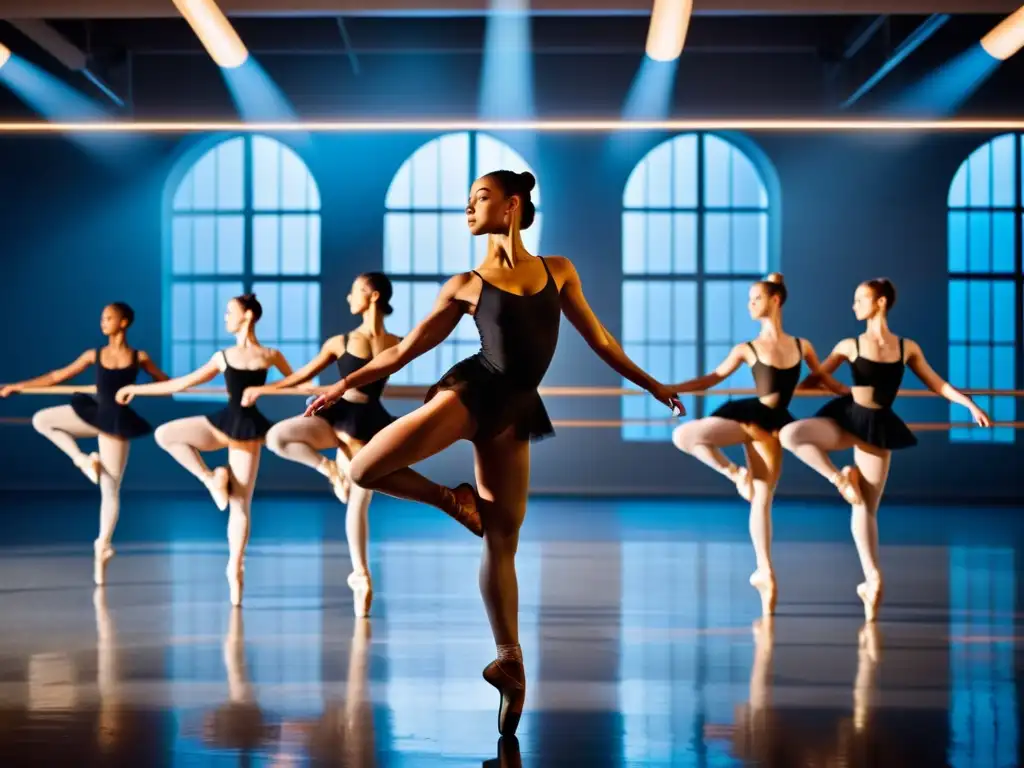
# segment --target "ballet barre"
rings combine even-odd
[[[538,387],[539,395],[546,397],[595,397],[650,396],[646,390],[614,387],[556,386]],[[54,395],[95,394],[95,385],[56,385],[20,390],[17,395]],[[430,388],[423,386],[388,385],[382,397],[390,399],[423,399]],[[299,396],[310,397],[327,391],[331,386],[323,385],[315,387],[292,387],[265,391],[260,396]],[[748,388],[721,388],[698,391],[679,393],[681,397],[690,396],[757,396],[756,390]],[[961,392],[970,396],[988,396],[1019,397],[1024,396],[1024,390],[962,389]],[[175,394],[224,396],[228,393],[225,388],[196,387]],[[830,390],[820,389],[796,389],[794,397],[826,397],[837,396]],[[924,389],[900,389],[897,397],[941,397],[934,392]],[[139,391],[134,397],[165,397],[174,395],[155,395]]]

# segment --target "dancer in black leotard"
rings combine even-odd
[[[119,492],[130,449],[130,441],[153,431],[149,424],[132,409],[115,403],[115,394],[121,387],[134,382],[143,369],[157,382],[168,378],[146,353],[129,347],[126,338],[127,331],[134,319],[134,310],[124,302],[116,302],[104,308],[101,318],[101,330],[108,339],[108,346],[85,351],[70,365],[30,380],[0,388],[0,398],[28,389],[55,385],[73,378],[92,365],[96,365],[96,398],[81,394],[73,395],[70,405],[47,408],[36,413],[32,420],[34,428],[67,455],[89,480],[101,488],[100,532],[94,543],[94,580],[97,585],[104,585],[107,564],[115,553],[111,543],[120,512]],[[97,437],[98,452],[86,454],[78,447],[77,438]]]
[[[877,513],[890,466],[891,451],[916,445],[916,439],[892,408],[906,367],[910,368],[929,389],[950,401],[968,408],[977,424],[991,426],[990,418],[969,398],[938,376],[929,365],[917,342],[894,335],[888,327],[887,316],[896,301],[895,287],[888,279],[868,280],[856,289],[853,307],[857,320],[866,321],[866,331],[858,337],[840,341],[819,371],[823,375],[831,374],[845,361],[851,364],[854,384],[850,394],[827,403],[813,418],[797,421],[784,428],[780,435],[782,444],[810,467],[832,482],[852,508],[852,530],[865,578],[857,589],[868,622],[875,620],[883,589],[878,553]],[[853,447],[855,464],[839,470],[830,460],[828,453]],[[804,384],[810,387],[817,378],[813,373]]]
[[[763,615],[771,615],[774,611],[777,593],[771,558],[771,503],[780,474],[782,452],[778,437],[779,429],[794,420],[788,408],[800,378],[800,371],[805,360],[812,371],[818,370],[818,359],[811,342],[784,334],[781,317],[787,294],[781,273],[774,273],[750,287],[748,307],[751,317],[762,324],[758,339],[734,347],[724,361],[711,373],[680,384],[672,389],[680,393],[705,390],[728,378],[744,362],[751,367],[758,395],[752,398],[729,401],[708,417],[680,425],[673,433],[673,442],[680,450],[693,456],[733,481],[740,495],[751,504],[749,525],[757,566],[749,581],[761,595]],[[723,446],[744,445],[748,466],[740,468],[723,454]],[[840,392],[844,388],[829,377],[827,381]]]
[[[573,264],[563,257],[540,258],[525,251],[519,231],[532,223],[535,213],[530,194],[535,182],[532,174],[498,171],[482,177],[473,184],[466,213],[472,235],[489,234],[488,254],[478,270],[453,277],[444,285],[432,312],[400,344],[376,356],[371,362],[331,388],[306,409],[310,416],[337,400],[346,391],[388,376],[444,340],[467,312],[473,315],[481,336],[481,352],[453,367],[429,393],[425,404],[379,432],[355,457],[350,467],[351,482],[402,498],[424,502],[442,510],[485,539],[480,584],[497,647],[497,659],[484,670],[484,678],[500,691],[499,731],[509,735],[518,725],[525,696],[525,676],[518,639],[518,591],[514,560],[527,500],[530,440],[552,434],[551,424],[537,390],[555,351],[560,313],[564,312],[599,356],[619,373],[645,389],[667,405],[677,404],[670,391],[631,362],[589,309]],[[452,489],[434,483],[409,467],[464,438],[474,443],[478,493],[468,483]]]
[[[247,388],[261,386],[265,383],[269,369],[275,367],[287,376],[293,372],[280,351],[261,346],[256,338],[254,328],[263,311],[254,294],[246,294],[229,300],[225,317],[226,329],[236,337],[235,347],[216,352],[206,364],[191,373],[159,384],[133,385],[122,388],[117,395],[118,402],[126,404],[137,394],[164,395],[175,394],[212,380],[219,372],[223,372],[228,395],[228,406],[212,414],[175,420],[157,427],[155,436],[157,443],[179,463],[205,485],[220,510],[231,508],[228,523],[229,559],[227,570],[231,603],[239,606],[242,597],[245,549],[249,538],[252,497],[259,465],[260,447],[272,424],[256,407],[242,405],[242,395]],[[201,457],[200,451],[211,451],[228,448],[228,466],[210,470]]]
[[[347,391],[343,397],[312,419],[297,416],[275,424],[267,435],[267,448],[281,457],[314,468],[329,480],[338,498],[346,505],[346,534],[353,569],[347,580],[354,596],[355,616],[364,617],[369,614],[373,592],[367,553],[368,537],[368,509],[372,495],[370,490],[350,485],[346,472],[352,457],[376,434],[394,420],[380,402],[387,379],[382,379],[359,388]],[[319,373],[335,359],[341,379],[367,364],[374,356],[399,343],[400,339],[384,329],[384,317],[391,313],[392,284],[387,276],[377,271],[360,275],[353,283],[348,299],[350,311],[362,316],[362,323],[355,331],[328,339],[315,358],[293,374],[272,385],[248,390],[243,397],[243,403],[251,404],[260,395],[271,390],[303,384]],[[319,452],[331,448],[337,448],[337,460],[330,459]]]

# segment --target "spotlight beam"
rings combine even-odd
[[[933,14],[914,30],[897,48],[881,67],[866,81],[841,105],[841,109],[848,109],[870,91],[922,44],[934,35],[951,17],[947,14]]]
[[[342,17],[338,16],[336,19],[337,24],[344,48],[344,53],[348,58],[354,74],[358,75],[360,71],[359,61],[354,49],[349,33]]]
[[[95,73],[89,69],[87,55],[45,21],[35,19],[11,20],[11,25],[69,70],[82,75],[119,108],[124,108],[124,100]]]

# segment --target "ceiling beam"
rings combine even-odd
[[[1003,14],[1011,13],[1020,6],[1020,0],[701,0],[694,9],[694,15],[846,15]],[[219,0],[219,6],[230,16],[412,16],[482,15],[492,6],[492,0],[313,0]],[[0,6],[0,16],[5,19],[49,19],[170,18],[178,15],[172,3],[162,0],[4,0]],[[531,0],[531,12],[536,15],[548,14],[613,15],[650,15],[652,0]]]

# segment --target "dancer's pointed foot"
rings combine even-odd
[[[369,574],[364,572],[353,572],[348,576],[347,583],[353,593],[353,601],[354,613],[356,618],[365,618],[369,616],[373,595],[372,585]]]
[[[115,556],[115,550],[110,544],[97,541],[94,544],[94,582],[96,586],[101,586],[105,585],[106,578],[106,568],[108,563]]]
[[[446,489],[447,503],[444,511],[477,536],[483,537],[483,526],[480,511],[482,501],[472,486],[464,483],[453,489]]]
[[[97,452],[93,452],[76,461],[76,465],[89,480],[94,484],[99,484],[102,470],[102,464],[100,456]]]
[[[483,678],[500,692],[500,701],[498,719],[498,729],[500,734],[505,737],[514,735],[521,718],[525,701],[526,691],[525,671],[522,662],[510,660],[494,660],[483,671]]]
[[[857,593],[864,605],[865,621],[869,624],[876,621],[883,595],[883,585],[879,576],[877,575],[857,586]]]
[[[852,506],[863,505],[863,498],[860,485],[861,481],[861,475],[859,469],[855,466],[846,466],[833,477],[832,482],[846,502]]]
[[[228,507],[229,499],[230,475],[227,467],[217,467],[206,480],[205,484],[212,497],[215,504],[220,511],[225,511]]]
[[[769,617],[774,615],[777,598],[777,587],[773,571],[769,569],[758,569],[749,577],[749,584],[759,591],[762,607],[762,616]]]
[[[753,477],[747,468],[734,465],[730,469],[729,476],[735,484],[739,495],[746,501],[751,501],[753,489]]]

